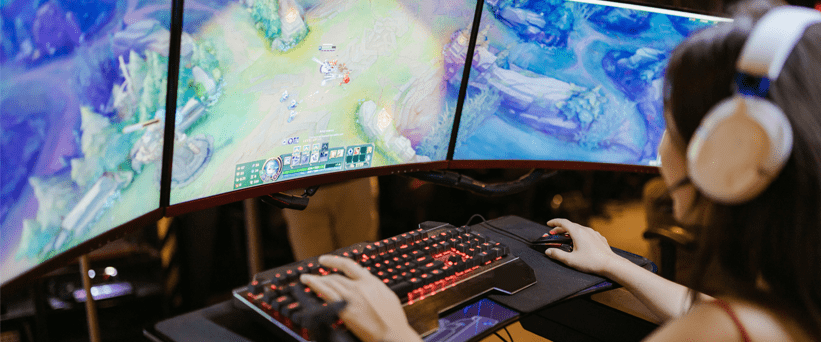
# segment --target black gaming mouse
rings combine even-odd
[[[558,248],[566,252],[572,252],[573,248],[572,240],[568,234],[544,234],[543,236],[534,240],[530,241],[529,247],[543,254],[548,248]]]

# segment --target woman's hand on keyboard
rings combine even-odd
[[[335,274],[326,276],[302,275],[300,280],[321,296],[328,302],[333,302],[344,300],[348,303],[340,313],[340,318],[344,321],[347,328],[363,341],[421,341],[420,337],[409,325],[406,316],[399,299],[387,286],[365,269],[350,259],[342,257],[325,255],[319,258],[319,263],[328,268],[335,268],[343,272],[346,276]]]
[[[548,226],[555,227],[549,232],[552,234],[558,234],[565,233],[569,234],[572,239],[574,247],[572,252],[568,253],[557,248],[550,248],[545,251],[546,255],[580,271],[585,272],[599,274],[605,273],[610,265],[614,264],[613,260],[618,260],[619,256],[612,251],[606,239],[599,233],[591,228],[580,225],[565,219],[554,219],[547,222]]]

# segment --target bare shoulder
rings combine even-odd
[[[742,333],[728,312],[719,305],[710,302],[697,305],[687,314],[662,326],[646,339],[649,341],[692,341],[696,340],[713,341],[743,341]],[[748,302],[728,300],[729,307],[739,320],[741,325],[746,331],[751,341],[811,341],[806,335],[799,333],[800,329],[792,322],[787,321],[765,308]]]
[[[671,321],[661,326],[651,335],[645,340],[654,342],[659,341],[726,341],[728,342],[743,341],[742,336],[732,319],[722,308],[716,305],[707,303],[698,305],[685,315],[677,319]]]

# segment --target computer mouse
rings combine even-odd
[[[529,243],[529,247],[543,254],[544,254],[547,249],[552,248],[557,248],[566,252],[572,252],[573,248],[572,244],[568,243],[558,243],[547,242],[543,243]]]
[[[572,238],[567,234],[551,234],[547,233],[543,235],[543,236],[531,241],[531,243],[567,243],[572,244]]]
[[[565,234],[546,234],[541,237],[531,241],[529,244],[529,247],[543,254],[547,249],[552,248],[557,248],[562,250],[566,252],[572,252],[573,248],[572,240],[569,235]]]

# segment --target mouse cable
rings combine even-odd
[[[510,333],[507,328],[507,326],[505,326],[504,329],[508,336],[510,340],[510,342],[513,342],[513,339]]]
[[[479,223],[486,226],[490,229],[496,232],[507,236],[514,239],[526,243],[530,243],[526,238],[505,230],[490,223],[480,214],[473,214],[469,219],[465,225],[466,226],[470,225],[470,222],[475,218],[481,218],[483,222]]]
[[[504,342],[508,342],[507,340],[502,337],[502,336],[497,333],[499,332],[494,332],[493,334],[495,335]]]
[[[485,223],[488,221],[480,214],[473,214],[466,223],[465,226],[469,226],[471,222],[472,222],[474,218],[478,218],[477,217],[482,219],[483,223]]]
[[[526,244],[528,244],[531,242],[529,240],[519,235],[506,230],[500,227],[494,225],[486,221],[482,223],[479,224],[486,226],[495,232],[499,233],[515,240],[517,240]]]

